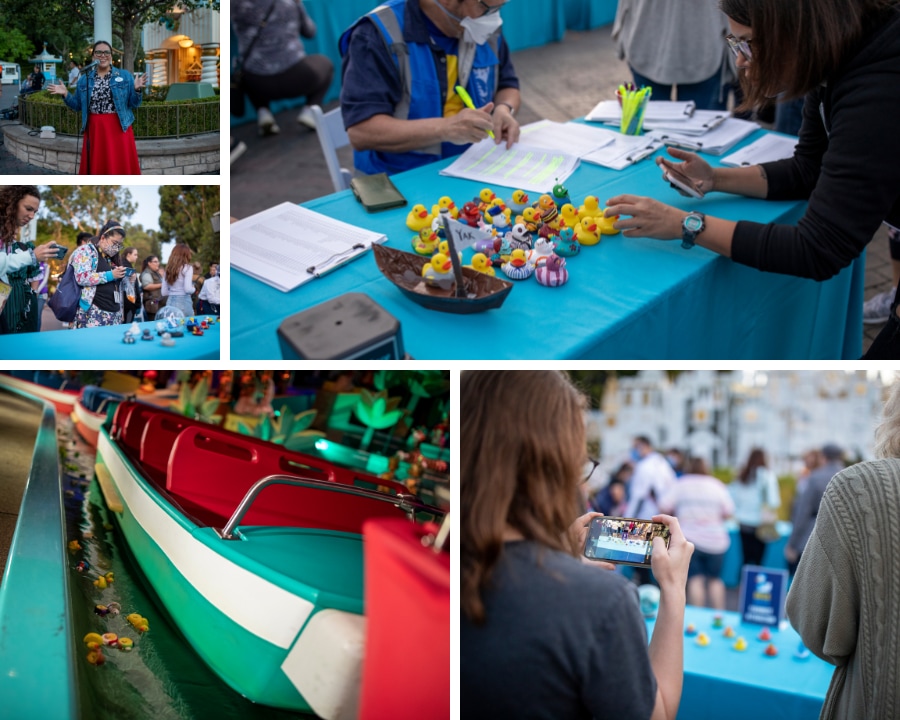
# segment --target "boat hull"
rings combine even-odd
[[[54,405],[57,414],[68,415],[72,412],[78,397],[78,391],[59,390],[4,374],[0,374],[0,386],[16,389],[48,401]]]
[[[357,688],[347,688],[343,694],[349,698],[345,707],[325,706],[303,696],[296,686],[305,684],[290,668],[281,669],[294,646],[303,642],[303,632],[324,608],[317,593],[267,575],[266,569],[238,556],[227,541],[221,540],[212,528],[197,526],[174,508],[139,473],[119,447],[110,440],[106,430],[100,430],[97,461],[106,466],[124,506],[117,519],[136,560],[171,617],[196,652],[234,690],[257,703],[335,718],[350,717],[355,710]],[[361,623],[362,602],[356,608],[351,601],[334,611],[343,616],[355,613]],[[334,677],[333,681],[352,683],[354,678]]]
[[[94,413],[86,408],[79,400],[75,405],[71,416],[75,426],[76,430],[88,444],[95,448],[97,447],[99,432],[102,425],[106,418],[106,414],[100,414]]]

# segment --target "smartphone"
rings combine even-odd
[[[361,175],[354,177],[351,181],[350,186],[355,196],[368,212],[375,212],[406,205],[407,201],[385,173],[370,175]]]
[[[56,259],[63,259],[68,251],[68,248],[60,245],[55,245],[54,247],[56,250]]]
[[[661,536],[667,548],[669,544],[670,536],[668,527],[663,524],[644,519],[613,517],[595,517],[591,521],[583,555],[591,560],[647,567],[651,565],[652,543],[653,538]]]
[[[134,269],[130,267],[125,267],[125,277],[129,277],[135,273]]]
[[[683,195],[699,199],[704,198],[704,193],[698,190],[687,176],[668,167],[664,169],[663,177],[673,187]]]

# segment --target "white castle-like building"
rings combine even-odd
[[[634,436],[646,435],[660,451],[675,447],[685,452],[706,459],[712,467],[728,467],[738,470],[754,447],[762,447],[767,453],[771,467],[778,474],[797,473],[803,453],[832,441],[842,447],[849,460],[873,459],[873,430],[880,417],[886,389],[878,375],[868,376],[866,371],[800,371],[720,372],[703,370],[683,372],[671,381],[665,371],[643,371],[631,377],[610,377],[606,386],[600,411],[589,414],[589,437],[598,438],[606,471],[621,462],[630,450]]]

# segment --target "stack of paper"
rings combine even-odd
[[[797,143],[797,138],[773,134],[768,134],[721,160],[721,165],[732,166],[746,166],[764,163],[792,157]]]
[[[701,135],[692,135],[663,130],[653,130],[649,134],[653,137],[668,145],[672,145],[695,151],[700,151],[714,155],[722,154],[760,128],[760,126],[755,123],[734,118],[727,118],[715,128]]]
[[[303,207],[285,202],[230,225],[231,267],[285,292],[326,273],[365,253],[372,244],[384,242],[387,236],[345,223]]]
[[[682,102],[662,101],[651,101],[647,105],[644,116],[644,125],[649,121],[672,120],[690,117],[695,112],[695,103],[691,101]],[[622,117],[622,110],[617,99],[599,102],[585,117],[586,121],[601,122],[619,125]]]
[[[585,155],[581,159],[588,162],[617,170],[623,169],[651,155],[662,146],[662,142],[648,135],[640,136],[632,136],[616,133],[615,141],[611,144]]]
[[[684,135],[702,135],[717,127],[729,117],[729,113],[725,111],[696,110],[692,116],[675,119],[653,120],[645,120],[644,125],[645,130],[658,130],[669,131]]]
[[[521,127],[520,141],[532,146],[564,151],[570,154],[580,157],[614,142],[618,133],[614,131],[590,126],[580,123],[558,123],[548,120],[541,120]]]

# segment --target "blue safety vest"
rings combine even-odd
[[[341,55],[346,55],[352,33],[361,22],[369,20],[380,30],[385,43],[397,66],[403,90],[401,99],[394,109],[393,117],[401,120],[443,117],[444,104],[432,50],[428,43],[406,43],[403,34],[406,0],[387,0],[355,23],[341,35],[339,43]],[[421,149],[404,153],[392,153],[372,151],[354,151],[354,163],[357,170],[367,174],[386,172],[391,174],[423,165],[460,153],[463,147],[452,143],[439,143]],[[493,100],[499,82],[498,31],[485,44],[476,47],[473,64],[466,88],[477,108]]]

